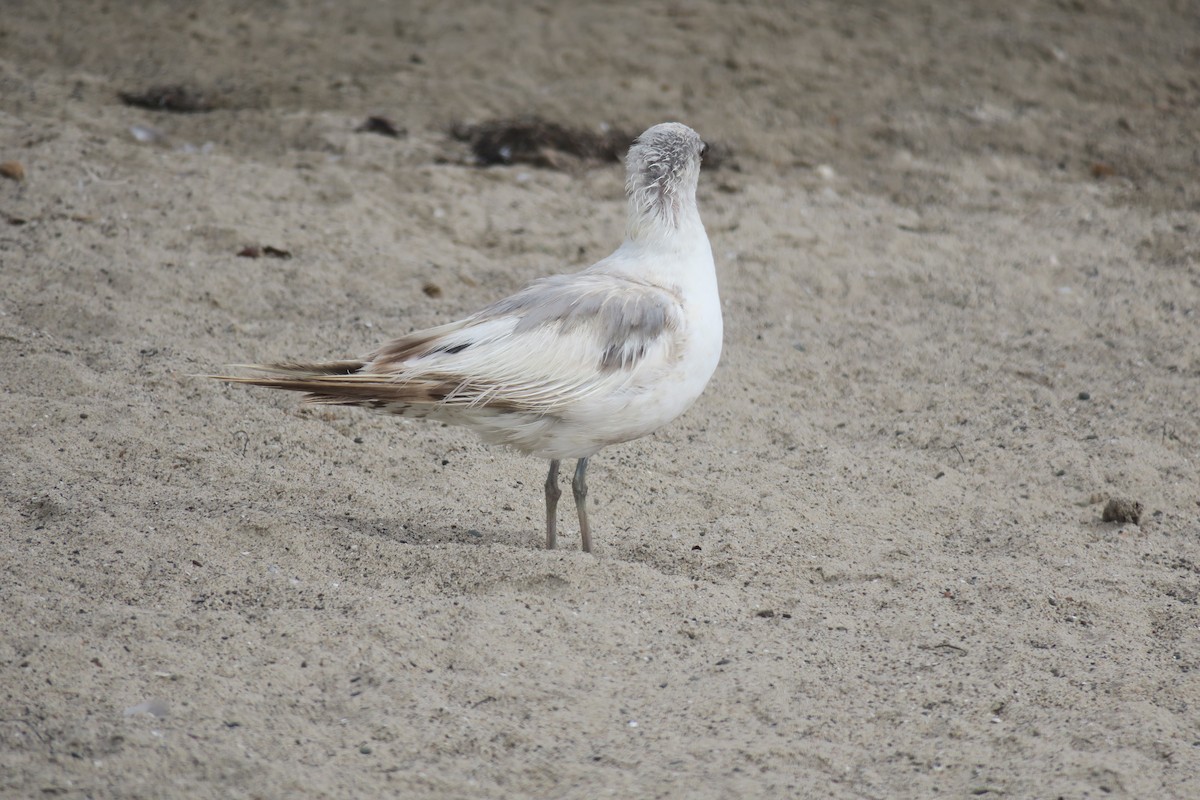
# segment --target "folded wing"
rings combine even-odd
[[[669,368],[681,353],[684,315],[679,299],[664,289],[604,273],[588,272],[540,279],[513,296],[497,302],[465,320],[396,339],[364,360],[308,365],[276,365],[260,368],[264,375],[236,381],[308,393],[311,402],[368,406],[403,413],[426,410],[481,409],[556,414],[589,397],[633,389]]]

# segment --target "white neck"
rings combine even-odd
[[[704,227],[694,203],[687,203],[671,225],[655,215],[630,215],[625,240],[613,254],[595,266],[599,269],[672,290],[688,293],[713,287],[716,280],[711,247]]]

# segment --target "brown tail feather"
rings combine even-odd
[[[380,407],[391,404],[428,404],[442,402],[455,387],[445,383],[425,381],[398,382],[390,376],[357,372],[366,364],[360,360],[315,364],[251,365],[249,369],[269,373],[260,377],[250,377],[215,375],[209,377],[225,382],[251,385],[289,391],[306,392],[305,401],[324,404],[364,405]]]
[[[411,380],[400,380],[394,375],[359,372],[370,362],[346,360],[322,363],[286,363],[267,365],[244,365],[246,369],[264,374],[257,377],[217,375],[206,376],[221,381],[305,393],[304,402],[317,404],[363,406],[400,414],[410,407],[455,406],[472,406],[479,403],[478,392],[465,391],[463,382],[446,377]],[[528,411],[524,406],[497,398],[492,398],[479,405],[498,411]]]
[[[244,365],[249,369],[256,372],[271,373],[279,376],[304,377],[311,377],[327,375],[351,375],[363,369],[367,362],[363,360],[342,360],[340,361],[307,363],[291,362],[285,362],[262,365]]]

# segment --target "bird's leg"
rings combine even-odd
[[[558,486],[558,473],[560,464],[560,460],[551,460],[545,485],[546,503],[546,549],[554,549],[556,545],[556,514],[557,502],[561,495],[561,491]]]
[[[591,538],[586,507],[587,488],[585,478],[588,461],[587,457],[578,460],[572,483],[573,492],[579,519],[582,542],[582,548],[584,552],[591,552]]]

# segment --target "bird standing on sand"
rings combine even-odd
[[[550,461],[546,485],[546,548],[556,546],[559,461],[578,458],[572,483],[584,551],[591,551],[585,476],[589,458],[604,447],[648,435],[683,413],[698,398],[718,364],[722,343],[722,318],[711,248],[694,198],[705,144],[691,128],[675,122],[653,126],[636,139],[627,156],[628,223],[624,242],[609,256],[578,273],[546,277],[460,321],[402,336],[361,359],[309,364],[287,363],[250,367],[261,374],[251,377],[214,376],[220,380],[304,392],[310,403],[360,406],[407,417],[425,417],[472,429],[487,443],[506,445]]]

